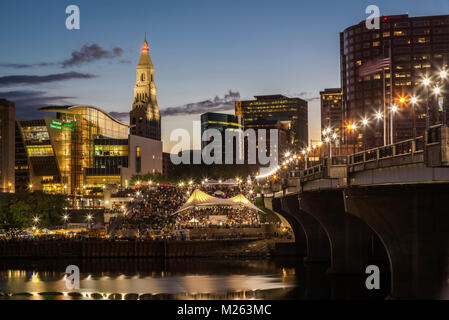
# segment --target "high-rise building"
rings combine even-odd
[[[159,110],[157,102],[157,91],[154,79],[154,67],[151,60],[149,52],[149,47],[147,41],[145,40],[142,47],[140,59],[136,69],[136,83],[134,89],[134,98],[130,114],[131,134],[157,140],[161,140],[161,122]]]
[[[324,130],[330,128],[334,132],[338,134],[341,132],[343,126],[342,121],[342,93],[340,88],[334,88],[330,89],[326,89],[320,92],[321,104],[321,129]]]
[[[350,27],[340,34],[341,70],[341,81],[343,96],[343,122],[347,125],[358,123],[363,119],[369,120],[367,127],[358,126],[357,132],[346,133],[345,140],[352,145],[351,138],[357,140],[357,144],[373,147],[414,137],[414,122],[416,122],[417,137],[423,135],[426,124],[427,106],[430,114],[430,125],[440,122],[442,118],[439,102],[447,106],[449,89],[448,82],[440,77],[440,71],[448,69],[449,55],[449,15],[421,17],[411,17],[405,15],[380,17],[380,29],[367,29],[365,21]],[[441,88],[441,93],[434,95],[434,88]],[[391,122],[393,126],[393,141],[391,141]],[[426,86],[424,82],[426,78],[431,82]],[[394,105],[398,107],[398,112],[394,114]],[[390,117],[390,112],[395,115]]]
[[[15,145],[15,107],[14,103],[0,98],[0,192],[14,192],[15,185],[14,172],[14,163],[15,159],[14,155]]]
[[[265,96],[255,96],[256,100],[240,101],[235,101],[235,112],[236,116],[242,117],[245,129],[251,127],[257,130],[257,122],[262,121],[279,122],[286,126],[289,133],[288,143],[299,148],[304,147],[308,145],[308,102],[299,98],[291,98],[281,95],[267,95]],[[282,150],[282,145],[278,147]]]
[[[47,116],[40,120],[25,120],[17,121],[17,129],[18,137],[16,145],[16,178],[19,190],[41,190],[45,192],[71,194],[92,194],[100,192],[108,185],[127,187],[133,174],[162,173],[162,142],[156,140],[129,134],[129,125],[120,122],[98,108],[90,106],[66,106],[64,107],[43,107],[40,111],[55,112],[56,118]]]
[[[242,120],[240,117],[229,114],[215,113],[210,112],[201,115],[201,137],[204,137],[204,133],[209,129],[214,129],[218,130],[221,136],[221,146],[222,150],[221,155],[222,164],[226,163],[225,162],[226,153],[230,154],[230,150],[226,150],[226,145],[232,146],[233,162],[236,158],[236,146],[238,145],[236,139],[233,137],[228,136],[228,139],[226,139],[226,130],[230,133],[240,133],[238,136],[239,139],[243,139],[243,129]],[[202,142],[202,149],[210,143],[213,139],[212,137],[208,137],[207,136],[208,140]],[[239,145],[241,146],[240,151],[241,159],[243,159],[243,142]]]

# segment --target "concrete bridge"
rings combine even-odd
[[[391,275],[391,297],[396,299],[449,298],[448,274],[449,252],[449,127],[438,126],[432,128],[422,137],[346,156],[337,156],[325,159],[319,164],[299,172],[291,172],[288,177],[263,189],[265,205],[284,216],[293,227],[297,244],[301,246],[308,262],[329,260],[329,273],[340,274],[364,273],[367,266],[379,263],[383,260],[388,262]]]

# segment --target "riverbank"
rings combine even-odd
[[[212,240],[178,241],[152,241],[118,240],[114,241],[106,240],[43,240],[9,241],[0,242],[0,259],[21,258],[143,258],[162,257],[167,258],[190,257],[259,257],[276,255],[276,242],[283,240],[253,238],[251,239]]]

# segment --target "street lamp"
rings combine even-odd
[[[37,217],[37,216],[33,218],[34,223],[36,223],[36,225],[39,221],[40,220],[39,217]]]
[[[430,126],[430,116],[429,99],[429,93],[430,79],[428,78],[424,78],[423,83],[426,88],[427,101],[426,110],[426,131],[429,130]]]
[[[363,129],[364,127],[363,136],[363,140],[364,148],[366,151],[366,130],[369,123],[369,120],[367,118],[363,118],[365,119],[362,119]]]
[[[64,215],[62,216],[64,217],[62,217],[65,223],[66,227],[67,230],[67,222],[69,218],[70,217],[66,214]]]
[[[413,126],[413,138],[415,139],[417,134],[416,133],[416,118],[415,105],[417,104],[418,100],[416,97],[412,97],[410,101],[411,101],[412,106],[412,110]]]
[[[347,128],[348,132],[351,134],[353,143],[353,153],[355,153],[355,134],[356,126],[353,122],[352,124],[348,124],[346,128]]]
[[[439,100],[440,106],[442,109],[443,115],[442,124],[445,125],[446,125],[446,106],[445,108],[443,97],[441,97],[441,103]],[[441,80],[443,83],[443,85],[445,80],[446,80],[448,74],[447,71],[444,70],[440,72],[440,76]]]
[[[91,227],[91,220],[93,219],[92,214],[91,216],[90,214],[86,216],[87,222],[88,220],[88,226],[90,230]]]
[[[394,144],[394,114],[398,112],[398,107],[395,105],[393,105],[390,112],[391,116],[390,137],[391,143],[389,144]]]

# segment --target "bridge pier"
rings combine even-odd
[[[362,222],[359,218],[350,215],[345,212],[342,190],[326,190],[328,191],[310,192],[304,192],[300,194],[299,208],[317,219],[326,232],[330,246],[331,267],[328,272],[334,274],[359,274],[364,273],[366,268],[369,264],[368,262],[372,245],[372,232],[367,225]]]
[[[446,269],[448,254],[447,250],[449,231],[449,218],[447,202],[449,191],[449,184],[422,184],[420,185],[401,185],[377,186],[362,188],[349,188],[344,191],[346,209],[349,213],[362,219],[376,232],[386,247],[390,262],[391,276],[391,297],[395,299],[437,299],[442,298],[443,290],[448,289]]]
[[[289,214],[282,209],[281,202],[281,198],[272,198],[272,210],[287,220],[293,230],[298,254],[302,256],[307,256],[307,238],[303,229],[300,224],[295,218],[295,217]]]
[[[317,220],[299,208],[299,202],[298,195],[289,195],[281,199],[281,209],[285,216],[289,216],[296,220],[300,225],[305,236],[306,252],[306,257],[304,261],[309,263],[322,262],[328,262],[330,259],[330,252],[329,241],[325,232]]]

